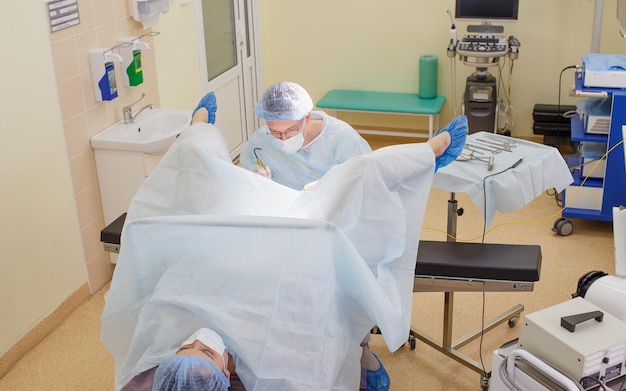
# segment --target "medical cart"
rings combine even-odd
[[[579,142],[599,142],[606,143],[608,155],[604,159],[606,168],[603,173],[601,168],[585,174],[582,167],[575,169],[573,174],[574,182],[564,190],[562,217],[556,220],[554,224],[554,231],[563,237],[571,234],[573,230],[572,218],[607,221],[612,221],[613,215],[613,207],[626,205],[626,182],[625,161],[623,139],[623,129],[626,125],[626,89],[583,87],[583,72],[576,72],[575,84],[576,92],[581,96],[606,96],[612,98],[612,105],[610,117],[610,126],[608,134],[594,134],[586,132],[585,125],[578,116],[572,117],[571,122],[571,140]],[[575,166],[583,164],[576,161]]]

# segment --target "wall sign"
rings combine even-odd
[[[76,25],[80,24],[77,0],[56,0],[48,3],[48,11],[50,19],[51,28],[51,32],[55,32]]]

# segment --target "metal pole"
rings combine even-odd
[[[447,241],[456,241],[457,227],[457,213],[458,203],[455,199],[455,193],[451,191],[450,198],[448,202],[447,228]]]
[[[603,0],[595,0],[594,16],[593,23],[592,37],[591,52],[594,53],[599,53],[600,49],[601,34],[602,26]]]

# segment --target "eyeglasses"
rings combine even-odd
[[[300,123],[282,132],[276,131],[270,129],[267,133],[273,136],[278,138],[282,138],[283,136],[289,138],[293,136],[299,132],[305,119],[303,119]]]

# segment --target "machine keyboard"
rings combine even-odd
[[[477,57],[499,57],[507,54],[508,50],[508,41],[502,36],[469,35],[462,38],[463,39],[457,43],[456,51],[461,55]]]

